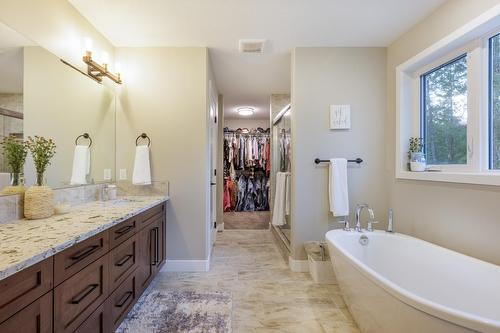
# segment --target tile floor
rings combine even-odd
[[[224,219],[224,229],[249,229],[253,230],[260,229],[269,229],[270,215],[270,211],[257,211],[255,212],[225,212],[223,217]]]
[[[212,291],[231,291],[233,304],[232,315],[232,324],[233,332],[333,332],[338,333],[359,332],[341,297],[338,285],[318,285],[313,282],[307,273],[294,273],[290,271],[280,254],[272,234],[269,230],[226,230],[222,234],[218,234],[212,257],[210,272],[190,273],[161,272],[151,288]]]

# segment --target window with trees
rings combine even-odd
[[[467,117],[468,113],[467,102],[467,55],[465,54],[425,73],[421,77],[421,133],[424,140],[424,146],[427,157],[427,163],[432,165],[453,164],[467,164]]]
[[[396,178],[418,180],[478,184],[500,186],[500,11],[497,7],[469,24],[460,27],[396,67],[396,114],[395,157]],[[413,172],[410,151],[414,152],[410,144],[411,138],[419,138],[422,144],[414,156],[422,164],[426,165],[425,172]]]

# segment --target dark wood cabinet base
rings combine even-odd
[[[158,273],[165,260],[165,236],[166,212],[164,202],[99,234],[67,249],[0,282],[0,333],[51,333],[55,332],[102,333],[110,333],[115,331],[133,306],[141,294]]]

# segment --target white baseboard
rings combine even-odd
[[[288,261],[289,263],[289,267],[291,271],[296,272],[309,272],[309,265],[308,260],[296,260],[291,257],[290,256]]]
[[[165,265],[162,269],[162,271],[169,272],[204,272],[209,271],[210,267],[210,259],[202,260],[183,260],[167,259]]]
[[[224,230],[224,223],[219,223],[221,224],[217,224],[217,231],[219,232],[223,232]]]

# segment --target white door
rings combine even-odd
[[[217,155],[218,133],[218,121],[217,117],[218,109],[218,99],[211,81],[209,83],[209,104],[210,114],[209,118],[210,152],[210,227],[210,247],[215,243],[217,231],[216,219],[217,211],[217,185],[216,181]]]

